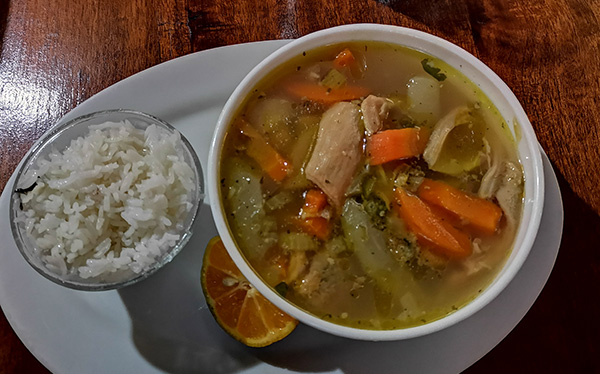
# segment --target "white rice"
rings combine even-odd
[[[37,183],[31,192],[20,194],[22,209],[18,214],[18,220],[35,243],[40,256],[48,269],[63,276],[76,273],[82,278],[96,278],[112,273],[129,270],[137,274],[149,268],[180,239],[185,218],[193,207],[192,194],[195,188],[193,169],[185,162],[179,133],[170,134],[152,124],[145,130],[137,129],[128,121],[117,123],[110,122],[91,127],[88,135],[76,139],[62,152],[54,150],[46,158],[39,160],[37,170],[29,177]]]

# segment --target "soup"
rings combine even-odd
[[[466,305],[490,284],[510,253],[521,216],[524,180],[515,142],[495,107],[476,86],[447,64],[421,52],[399,46],[375,42],[351,42],[308,51],[281,65],[254,88],[240,109],[227,132],[221,156],[220,183],[224,212],[236,244],[262,279],[292,303],[320,318],[339,324],[366,329],[397,329],[420,325],[440,318]]]

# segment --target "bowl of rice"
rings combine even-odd
[[[10,203],[11,228],[16,245],[28,263],[43,276],[58,284],[78,290],[95,291],[114,289],[133,284],[146,278],[171,261],[190,239],[193,225],[204,197],[203,176],[199,159],[188,140],[169,124],[153,116],[133,110],[117,109],[88,114],[59,125],[47,132],[26,155],[17,172]]]

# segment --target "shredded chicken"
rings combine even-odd
[[[480,238],[473,239],[473,255],[468,258],[461,263],[461,266],[465,269],[468,276],[478,273],[483,270],[491,270],[492,266],[487,263],[486,259],[488,260],[485,254],[488,248],[482,248],[482,243]]]
[[[362,153],[361,146],[361,136],[359,126],[360,114],[358,105],[348,102],[340,102],[335,104],[324,113],[319,125],[317,140],[313,152],[305,170],[306,177],[322,189],[336,208],[340,208],[344,203],[346,191],[360,162]]]
[[[493,196],[496,191],[498,187],[499,178],[499,174],[501,171],[501,166],[500,158],[495,155],[488,141],[484,137],[483,141],[485,146],[485,154],[483,158],[487,163],[487,170],[482,179],[478,192],[478,196],[485,199],[489,199]]]
[[[506,217],[508,225],[512,227],[516,226],[517,223],[521,214],[520,210],[522,205],[521,201],[522,197],[521,190],[522,192],[523,175],[519,166],[511,162],[505,162],[499,188],[496,192],[496,198]]]
[[[327,255],[323,253],[318,253],[312,259],[308,273],[296,281],[296,291],[301,295],[310,297],[312,295],[320,289],[324,274],[327,268],[330,266]]]
[[[392,103],[385,98],[372,95],[369,95],[361,104],[361,109],[363,116],[366,131],[368,135],[372,135],[382,129],[384,120],[387,119]]]
[[[489,167],[483,177],[478,192],[478,196],[482,198],[489,199],[495,197],[499,205],[502,209],[507,220],[507,224],[511,227],[515,227],[520,217],[521,200],[522,196],[520,192],[522,190],[523,176],[521,168],[515,163],[508,161],[504,161],[502,157],[490,150],[486,154]],[[490,146],[485,142],[487,149]]]

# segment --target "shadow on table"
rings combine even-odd
[[[285,352],[280,352],[276,349],[255,349],[247,347],[233,339],[221,330],[214,320],[208,309],[203,296],[200,283],[200,272],[205,245],[216,233],[209,206],[204,205],[194,228],[195,234],[188,244],[174,259],[171,263],[143,282],[119,290],[119,294],[125,305],[132,321],[132,339],[138,351],[153,366],[170,373],[188,373],[209,372],[217,374],[238,372],[257,365],[265,361],[296,369],[304,367],[308,370],[327,370],[331,369],[314,363],[314,356],[310,360],[310,365],[302,353],[310,350],[311,346],[291,348],[288,343],[310,341],[315,338],[314,330],[304,326],[300,327],[287,339]],[[325,333],[322,341],[332,340]]]
[[[229,336],[216,324],[205,302],[200,285],[200,272],[205,245],[216,233],[209,205],[203,205],[194,229],[195,235],[173,261],[148,279],[118,291],[132,321],[132,339],[138,351],[150,364],[163,371],[177,374],[207,372],[218,374],[234,373],[250,369],[264,363],[290,370],[305,372],[326,372],[363,373],[371,367],[380,367],[376,363],[357,365],[353,357],[378,356],[377,352],[383,343],[362,342],[345,339],[323,333],[307,326],[301,325],[286,339],[269,347],[259,349],[246,347]]]
[[[5,1],[0,2],[0,51],[2,51],[3,46],[4,36],[6,29],[8,20],[9,0],[5,0]]]
[[[182,251],[175,257],[173,261],[151,277],[134,285],[118,291],[128,311],[132,322],[132,335],[135,346],[143,357],[156,367],[170,373],[181,373],[202,372],[210,368],[213,373],[231,373],[252,365],[257,361],[242,347],[227,343],[227,338],[213,320],[208,310],[201,290],[200,279],[200,272],[205,245],[216,231],[208,205],[203,205],[194,228],[194,236]]]

